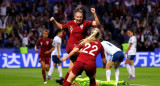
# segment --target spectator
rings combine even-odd
[[[16,48],[20,48],[21,46],[20,40],[16,37],[13,43],[15,49]]]
[[[22,46],[28,46],[28,42],[30,37],[33,33],[29,33],[28,35],[27,30],[25,30],[23,36],[20,32],[19,35],[22,41]]]
[[[0,33],[4,32],[6,29],[6,25],[8,17],[9,16],[2,16],[0,20]]]
[[[8,41],[5,46],[7,48],[13,48],[14,47],[12,38],[8,38]]]

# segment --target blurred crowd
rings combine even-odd
[[[62,24],[63,24],[70,20],[73,20],[74,12],[75,8],[78,7],[82,9],[84,15],[84,19],[89,20],[94,20],[93,15],[90,11],[90,8],[93,7],[96,9],[96,14],[97,14],[101,24],[99,27],[101,30],[103,35],[103,39],[106,40],[113,41],[118,44],[120,45],[128,42],[129,38],[126,33],[127,29],[133,29],[136,37],[137,37],[137,51],[154,51],[155,48],[160,48],[160,34],[159,36],[160,30],[160,0],[1,0],[0,5],[0,48],[18,48],[22,46],[26,46],[29,48],[33,48],[37,40],[41,37],[43,30],[47,29],[50,31],[49,35],[50,39],[54,37],[54,33],[57,29],[52,22],[49,21],[50,17],[54,16],[56,20]],[[67,41],[69,34],[68,36],[67,30],[64,34],[62,47],[65,47]]]

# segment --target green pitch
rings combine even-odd
[[[54,81],[57,79],[58,79],[58,74],[57,67],[54,71],[52,75],[52,80],[47,80],[47,84],[45,85],[43,83],[43,81],[41,73],[41,69],[39,68],[22,68],[20,69],[0,69],[0,86],[2,86],[61,86]],[[120,72],[120,80],[124,80],[130,84],[130,86],[160,86],[160,67],[136,67],[136,79],[134,80],[128,80],[128,76],[129,76],[127,72],[126,68],[119,68]],[[96,80],[97,79],[102,80],[106,80],[106,78],[105,69],[99,68],[97,68]],[[114,75],[115,74],[113,68],[112,69],[111,76],[111,80],[115,80]],[[67,71],[67,68],[63,68],[63,77],[64,77]],[[85,72],[83,72],[82,77],[86,77]]]

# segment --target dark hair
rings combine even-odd
[[[133,29],[129,29],[126,31],[129,31],[133,33],[134,36],[134,32]]]
[[[58,28],[55,32],[56,35],[64,30],[59,29]]]
[[[77,7],[76,9],[75,7],[74,17],[76,13],[79,12],[83,14],[83,13],[82,9]]]

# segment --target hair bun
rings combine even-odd
[[[75,9],[75,14],[77,12],[81,12],[82,14],[82,9],[78,7],[76,8]]]

